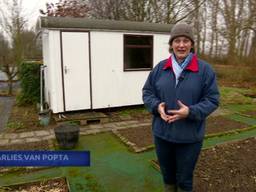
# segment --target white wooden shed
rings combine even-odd
[[[162,60],[168,57],[168,43],[170,32],[170,25],[139,22],[123,21],[97,20],[74,18],[46,17],[41,17],[41,23],[43,47],[43,57],[45,68],[45,99],[53,113],[81,110],[107,108],[134,105],[142,104],[142,87],[152,67]]]

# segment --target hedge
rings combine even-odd
[[[19,76],[21,88],[21,92],[20,93],[17,97],[17,101],[18,105],[22,105],[35,104],[40,102],[40,64],[42,63],[34,62],[25,62],[21,64],[19,71]]]

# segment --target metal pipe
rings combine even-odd
[[[41,65],[40,68],[40,113],[42,113],[44,109],[43,103],[44,101],[43,96],[44,98],[43,94],[44,92],[43,88],[44,86],[43,85],[43,81],[44,69],[46,66],[45,65]]]

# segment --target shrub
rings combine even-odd
[[[17,99],[17,104],[19,105],[23,105],[34,104],[39,103],[40,99],[40,64],[36,62],[24,62],[20,67],[20,71],[19,75],[21,86],[21,92],[18,94]]]
[[[213,66],[217,74],[218,81],[219,80],[226,82],[243,84],[253,83],[253,85],[256,81],[256,79],[255,72],[256,72],[255,68],[248,66],[243,66],[225,65],[215,65]]]

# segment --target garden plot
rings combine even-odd
[[[53,147],[53,142],[50,140],[43,140],[45,141],[35,142],[31,142],[28,144],[29,143],[20,144],[4,145],[0,145],[0,150],[9,150],[13,151],[18,150],[51,150]]]
[[[223,192],[238,191],[244,191],[251,192],[255,191],[256,187],[256,153],[255,155],[256,147],[256,138],[251,138],[240,141],[222,144],[205,150],[201,153],[195,174],[195,191],[200,192],[212,192],[219,191]]]
[[[222,116],[217,116],[215,117],[209,117],[206,121],[206,135],[216,134],[226,132],[230,132],[234,130],[242,129],[248,127],[248,125],[241,122],[236,121],[226,118]]]
[[[49,130],[54,128],[55,124],[54,122],[47,126],[40,125],[39,120],[38,109],[37,111],[36,107],[30,106],[18,106],[16,103],[12,108],[12,109],[8,122],[6,126],[5,132],[14,133],[26,132],[30,131],[45,130]]]
[[[142,127],[130,128],[119,130],[114,131],[115,136],[116,135],[127,145],[134,151],[137,152],[141,152],[154,147],[153,144],[153,138],[151,128],[151,126],[146,126]],[[217,116],[215,117],[211,117],[207,119],[206,131],[207,137],[213,136],[222,135],[226,133],[232,133],[232,131],[241,130],[248,127],[248,125],[240,122],[225,118],[221,116]]]
[[[195,171],[194,182],[194,191],[197,192],[217,192],[215,191],[228,192],[235,191],[240,192],[244,191],[249,192],[254,192],[256,188],[256,160],[255,162],[256,154],[255,155],[256,147],[256,138],[250,138],[244,140],[222,144],[217,145],[211,148],[203,150],[200,155],[197,166]],[[159,165],[157,161],[153,160],[152,162],[154,167],[160,170]]]
[[[52,141],[48,140],[49,141],[32,142],[28,144],[27,143],[21,144],[5,145],[1,145],[0,148],[1,151],[13,151],[34,150],[49,150],[53,149],[53,145]],[[38,170],[44,169],[44,166],[43,168],[41,167],[0,167],[0,175],[1,175],[9,173],[22,171],[23,173],[27,173],[34,172]],[[0,192],[2,192],[1,189]]]
[[[151,126],[144,126],[142,127],[130,128],[119,130],[115,130],[112,132],[133,151],[137,152],[141,152],[154,147],[153,144],[153,138],[151,128]]]
[[[65,178],[54,178],[54,179],[39,181],[35,182],[27,183],[16,185],[4,187],[0,187],[0,191],[3,192],[15,192],[13,191],[22,192],[47,192],[69,192],[69,188]]]
[[[244,111],[246,112],[242,112],[241,114],[251,118],[255,118],[256,120],[256,111]]]

